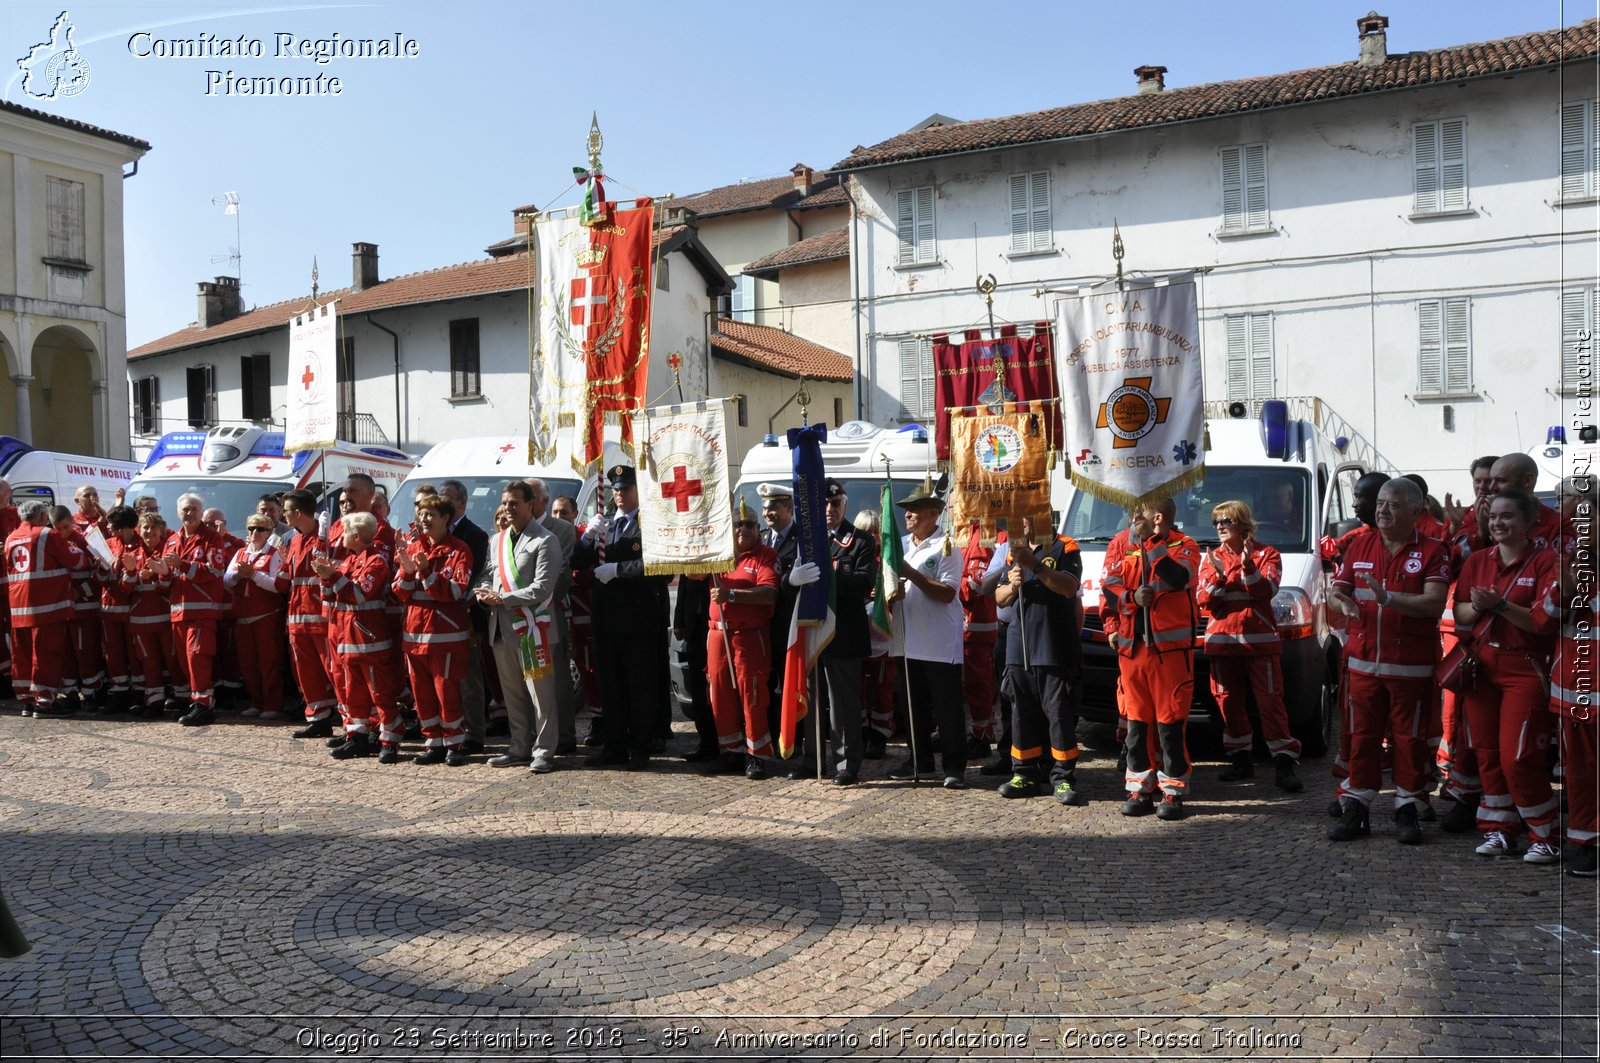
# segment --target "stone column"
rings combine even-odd
[[[97,378],[91,380],[91,389],[93,412],[93,438],[89,454],[104,456],[109,453],[109,426],[111,422],[111,413],[108,406],[108,385],[105,379]]]
[[[35,379],[32,375],[18,374],[11,377],[16,389],[16,425],[17,437],[26,443],[32,444],[31,407],[31,385]]]

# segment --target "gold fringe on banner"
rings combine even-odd
[[[1205,474],[1205,467],[1203,463],[1141,497],[1137,497],[1081,475],[1075,471],[1069,473],[1073,486],[1094,498],[1114,504],[1126,510],[1160,501],[1173,496],[1203,481]]]
[[[732,571],[733,566],[725,561],[712,561],[710,562],[646,562],[645,567],[645,575],[650,576],[688,575],[693,576],[722,574]]]

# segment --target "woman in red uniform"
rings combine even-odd
[[[1550,585],[1536,614],[1546,628],[1558,628],[1560,641],[1551,671],[1550,711],[1559,717],[1564,791],[1568,800],[1564,861],[1569,875],[1593,879],[1597,873],[1597,841],[1600,835],[1600,772],[1597,768],[1600,722],[1594,662],[1600,649],[1600,601],[1593,564],[1576,561],[1563,567],[1558,583]],[[1580,544],[1576,557],[1593,557],[1592,546]],[[1592,528],[1592,520],[1579,523],[1581,528]]]
[[[253,514],[247,519],[245,545],[236,551],[224,576],[224,585],[233,593],[234,642],[243,683],[252,704],[239,714],[273,723],[284,719],[284,703],[282,657],[286,595],[290,585],[288,572],[283,565],[283,553],[273,537],[274,522],[264,514]]]
[[[170,609],[170,582],[156,575],[152,563],[161,556],[170,533],[164,518],[157,512],[147,512],[138,519],[139,544],[122,555],[119,577],[129,594],[130,609],[128,623],[139,673],[142,677],[143,709],[147,718],[160,716],[164,707],[176,712],[185,703],[175,695],[169,701],[167,694],[169,681],[175,688],[182,686],[184,673],[175,655]]]
[[[426,752],[416,757],[416,763],[458,766],[468,761],[461,747],[464,740],[461,682],[466,673],[467,655],[472,652],[468,592],[473,568],[470,547],[449,532],[454,513],[451,501],[437,494],[418,495],[415,520],[421,535],[404,543],[397,551],[398,571],[393,585],[396,596],[404,604],[403,639],[405,657]]]
[[[1464,699],[1468,734],[1479,761],[1484,793],[1476,817],[1485,840],[1475,851],[1489,857],[1514,855],[1519,823],[1526,826],[1532,840],[1523,861],[1547,865],[1560,859],[1552,837],[1559,805],[1550,788],[1547,753],[1551,732],[1547,678],[1554,637],[1539,631],[1543,623],[1532,610],[1558,573],[1560,561],[1553,549],[1535,547],[1529,534],[1540,513],[1538,501],[1523,491],[1503,491],[1490,499],[1488,523],[1492,546],[1469,555],[1458,580],[1454,615],[1458,634],[1463,632],[1478,663],[1476,681]]]

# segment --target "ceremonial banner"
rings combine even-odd
[[[827,436],[825,424],[788,429],[788,441],[792,452],[795,532],[798,544],[798,563],[813,563],[821,570],[821,580],[801,587],[790,629],[782,689],[779,742],[780,757],[789,758],[795,754],[797,727],[809,713],[808,677],[823,649],[832,639],[835,631],[836,603],[824,485],[826,474],[820,449]]]
[[[880,505],[880,558],[870,616],[870,627],[883,639],[893,638],[891,595],[898,588],[899,569],[903,559],[903,543],[894,515],[896,511],[893,484],[886,479],[881,492]]]
[[[723,399],[709,402],[653,408],[634,415],[632,432],[644,444],[637,470],[643,559],[647,575],[727,573],[735,562]]]
[[[332,447],[337,439],[337,403],[336,370],[337,322],[336,301],[309,309],[292,319],[288,363],[285,453]]]
[[[1046,415],[1038,404],[1029,404],[997,414],[984,413],[956,415],[950,419],[952,476],[947,501],[952,536],[977,524],[984,547],[997,543],[997,521],[1005,520],[1013,532],[1021,530],[1021,517],[1033,517],[1035,529],[1050,529],[1050,506],[1046,437]]]
[[[647,383],[653,260],[654,209],[649,199],[640,199],[635,209],[615,209],[585,225],[575,218],[543,219],[535,225],[539,276],[538,337],[530,370],[530,459],[538,463],[555,456],[554,433],[569,423],[577,426],[582,439],[574,449],[574,466],[591,472],[601,460],[603,428],[607,421],[620,425],[625,446],[633,441],[631,414],[642,408]]]
[[[1001,326],[999,339],[983,340],[979,330],[967,330],[963,340],[952,343],[945,333],[932,336],[935,375],[936,425],[935,437],[937,457],[942,460],[950,458],[949,411],[970,407],[992,407],[996,412],[1003,403],[1041,401],[1058,396],[1048,322],[1037,322],[1033,337],[1018,339],[1016,325]],[[1045,421],[1048,447],[1058,450],[1061,438],[1061,418],[1059,406],[1050,404]],[[997,353],[1003,364],[1003,383],[995,378],[995,358]]]
[[[1204,478],[1202,373],[1195,284],[1187,282],[1123,292],[1112,291],[1059,302],[1056,355],[1065,432],[1064,449],[1073,485],[1092,495],[1126,508],[1172,496]]]

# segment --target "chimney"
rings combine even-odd
[[[378,264],[378,247],[374,243],[356,242],[352,244],[352,289],[357,293],[379,285]]]
[[[794,181],[794,189],[798,194],[803,196],[809,194],[814,173],[811,168],[802,163],[798,163],[791,170]]]
[[[198,282],[198,295],[197,324],[202,329],[214,326],[237,317],[242,313],[242,300],[238,277],[217,276],[213,282]]]
[[[1166,66],[1144,65],[1134,69],[1138,81],[1137,86],[1137,94],[1149,94],[1158,93],[1164,90],[1164,74],[1169,70]]]
[[[1387,17],[1379,15],[1376,11],[1369,11],[1368,15],[1357,20],[1359,49],[1358,65],[1364,67],[1377,67],[1382,65],[1387,58],[1386,31],[1389,21]]]

